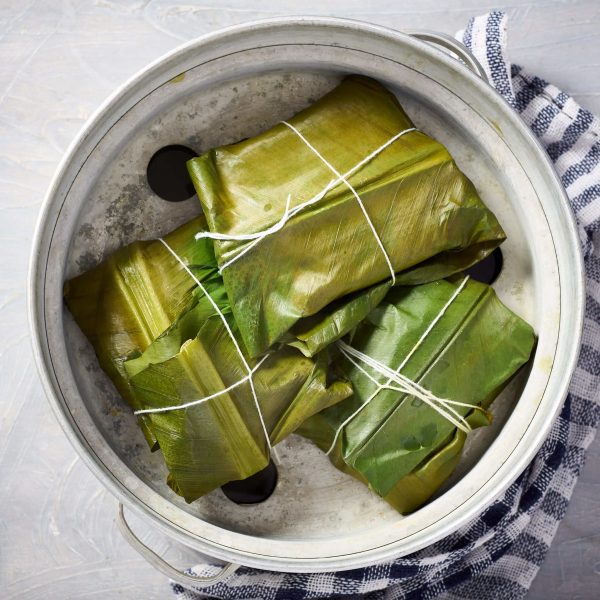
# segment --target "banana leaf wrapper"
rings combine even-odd
[[[66,282],[64,286],[64,299],[75,320],[94,348],[101,367],[109,376],[124,399],[134,410],[139,408],[123,365],[125,360],[140,354],[180,316],[197,304],[199,298],[194,280],[159,240],[135,242],[118,250],[96,267]],[[212,242],[208,240],[194,240],[194,234],[206,224],[204,217],[198,217],[165,236],[165,240],[224,307],[228,304],[218,271]],[[147,423],[146,417],[141,416],[140,425],[151,448],[156,449],[157,441]]]
[[[392,286],[389,280],[369,288],[349,295],[334,301],[314,315],[299,320],[290,331],[282,336],[281,341],[299,349],[307,357],[313,356],[354,329],[384,298]]]
[[[171,407],[194,401],[228,389],[227,393],[187,408],[147,414],[149,425],[159,444],[169,471],[167,482],[173,490],[189,502],[230,481],[244,479],[265,468],[269,462],[269,449],[249,382],[231,388],[248,374],[233,343],[219,317],[206,317],[199,305],[173,325],[169,332],[159,338],[139,357],[125,363],[138,403],[145,408]],[[309,417],[351,395],[352,387],[348,381],[334,378],[329,371],[327,353],[323,352],[313,358],[306,357],[296,349],[285,346],[266,357],[253,376],[256,394],[271,444],[276,444],[295,430]],[[233,319],[228,315],[231,328],[237,330]],[[254,367],[257,362],[249,358],[250,367]]]
[[[258,356],[304,318],[312,316],[332,302],[390,279],[390,272],[376,239],[355,197],[344,183],[338,184],[318,202],[298,213],[276,232],[263,239],[223,271],[224,282],[242,338],[251,356]],[[416,284],[440,279],[480,261],[506,238],[494,214],[483,204],[471,182],[459,169],[444,146],[422,132],[413,131],[405,134],[347,179],[360,196],[396,272],[398,284]],[[318,195],[337,177],[285,124],[280,124],[262,134],[236,144],[213,149],[187,163],[211,232],[234,235],[258,233],[278,223],[284,214],[289,194],[292,208]],[[393,94],[371,79],[352,75],[321,99],[289,120],[340,173],[345,173],[395,135],[413,125]],[[220,266],[242,252],[252,241],[215,241],[215,252]],[[303,345],[303,352],[310,352],[310,344]],[[297,324],[306,336],[306,326]]]
[[[374,491],[403,513],[416,509],[428,500],[453,471],[459,459],[466,435],[448,420],[422,401],[410,395],[384,389],[379,392],[354,419],[344,426],[330,455],[333,464],[364,482]],[[502,304],[491,287],[470,279],[403,368],[402,373],[439,397],[466,403],[486,409],[505,385],[528,360],[535,343],[535,336],[531,327]],[[357,328],[349,341],[353,347],[393,369],[398,367],[455,291],[461,280],[452,278],[418,286],[394,288]],[[342,355],[334,360],[353,384],[354,392],[352,397],[316,415],[304,423],[299,432],[327,452],[333,442],[336,429],[365,402],[378,387]],[[489,413],[467,407],[453,406],[474,428],[489,423]],[[365,365],[361,365],[379,381],[385,382],[382,377]]]

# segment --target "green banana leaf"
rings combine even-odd
[[[315,315],[301,319],[296,324],[290,331],[282,336],[282,341],[293,347],[297,348],[306,356],[313,356],[335,341],[351,331],[381,302],[391,287],[391,281],[386,281],[365,290],[346,296],[331,303]]]
[[[139,408],[132,391],[123,364],[125,360],[142,352],[180,316],[197,303],[196,283],[159,240],[135,242],[118,250],[96,267],[66,282],[64,286],[64,298],[77,323],[94,348],[101,367],[109,376],[122,396],[133,409]],[[194,240],[194,234],[206,224],[204,217],[198,217],[165,236],[165,241],[188,265],[195,275],[212,292],[220,291],[221,302],[225,302],[221,279],[218,273],[211,240]],[[140,425],[151,448],[156,449],[156,440],[147,424],[147,417],[140,417]]]
[[[325,451],[331,447],[337,431],[348,417],[364,404],[363,409],[343,427],[329,457],[338,468],[355,476],[402,512],[409,512],[426,502],[450,474],[459,458],[465,434],[431,407],[415,397],[384,388],[367,404],[367,400],[377,389],[376,384],[341,353],[334,361],[353,384],[354,396],[308,419],[298,431]],[[531,327],[502,304],[491,287],[470,279],[402,368],[402,374],[439,397],[486,408],[520,367],[527,363],[535,343],[535,336]],[[393,288],[384,299],[353,332],[348,342],[353,348],[396,370],[458,288],[461,278],[451,278],[417,286]],[[454,405],[456,412],[468,419],[472,427],[485,425],[490,417],[485,411]],[[383,383],[383,377],[362,364],[365,371]]]
[[[202,403],[184,409],[145,414],[159,444],[169,471],[168,484],[189,502],[230,481],[244,479],[268,466],[270,453],[250,385],[247,381],[227,392]],[[139,405],[148,408],[172,407],[198,400],[227,389],[244,378],[247,372],[220,318],[214,316],[207,318],[200,303],[158,339],[139,357],[125,363]],[[327,353],[323,352],[313,358],[308,358],[294,348],[284,346],[266,357],[254,373],[253,380],[260,409],[272,446],[296,430],[303,421],[320,411],[348,397],[353,392],[349,382],[334,378],[328,371]],[[235,321],[228,315],[231,330],[236,331]],[[249,359],[249,364],[254,367],[257,361]]]
[[[438,491],[441,485],[453,472],[460,460],[462,452],[467,436],[463,431],[456,429],[449,442],[426,459],[409,474],[398,481],[384,499],[400,512],[404,514],[412,512],[421,506]],[[465,419],[473,429],[491,424],[491,415],[477,411],[474,411]],[[489,402],[484,402],[482,406],[489,405]]]
[[[319,201],[295,215],[280,230],[262,239],[223,271],[224,282],[243,341],[251,356],[259,356],[302,319],[314,315],[332,302],[391,278],[386,261],[355,197],[344,183],[338,184]],[[406,285],[433,281],[459,271],[481,260],[506,238],[494,214],[485,207],[473,185],[458,168],[445,147],[420,131],[412,131],[401,137],[347,179],[360,196],[397,274],[396,283]],[[213,149],[188,162],[188,169],[205,212],[210,232],[231,235],[254,234],[277,224],[284,215],[289,194],[292,208],[320,194],[336,177],[293,131],[282,123],[262,134],[236,144]],[[395,135],[413,125],[393,94],[371,79],[352,75],[313,105],[289,120],[341,174],[348,171]],[[220,266],[243,252],[253,241],[215,241],[215,250]],[[310,352],[306,342],[302,351]],[[305,333],[305,325],[297,325]]]

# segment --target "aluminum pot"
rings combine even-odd
[[[357,568],[411,553],[451,533],[485,508],[523,471],[543,441],[563,401],[576,362],[583,316],[584,290],[578,238],[565,193],[545,153],[523,122],[486,82],[480,65],[453,39],[422,32],[419,37],[360,22],[330,18],[271,19],[231,28],[190,42],[149,66],[121,87],[90,120],[66,154],[46,197],[34,242],[30,274],[30,318],[38,367],[48,396],[64,430],[85,462],[117,499],[187,546],[232,564],[217,576],[223,577],[238,564],[279,571],[312,572]],[[276,493],[259,506],[237,506],[218,490],[188,506],[167,487],[161,457],[149,454],[135,420],[97,364],[92,349],[62,305],[63,281],[93,266],[117,248],[134,240],[160,236],[200,212],[197,197],[176,204],[163,201],[149,189],[145,173],[150,157],[161,147],[180,143],[199,152],[255,134],[302,109],[331,88],[350,72],[374,76],[394,92],[418,127],[445,144],[502,224],[509,238],[503,246],[504,268],[494,286],[504,302],[533,325],[540,339],[530,370],[512,382],[494,405],[495,425],[471,435],[460,467],[435,500],[413,514],[403,518],[360,483],[332,468],[322,452],[295,435],[277,446],[282,461]],[[181,581],[186,581],[145,548],[141,551],[164,571]],[[462,63],[428,42],[439,43],[462,56]],[[131,542],[139,546],[122,518],[122,529]]]

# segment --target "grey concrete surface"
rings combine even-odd
[[[143,66],[184,41],[227,25],[267,16],[298,14],[336,15],[366,20],[398,28],[429,28],[451,33],[464,26],[469,17],[494,8],[504,8],[511,16],[510,49],[513,59],[573,94],[585,106],[600,114],[600,1],[512,0],[508,5],[487,0],[397,0],[265,1],[258,3],[245,0],[105,0],[23,1],[0,0],[0,332],[0,597],[6,600],[87,598],[152,600],[169,597],[168,583],[129,548],[117,532],[114,522],[116,503],[79,460],[57,424],[44,397],[32,358],[25,305],[27,261],[34,225],[46,189],[59,160],[87,117],[115,87]],[[529,595],[530,600],[588,600],[600,598],[600,439],[593,445],[569,510],[548,557]],[[196,556],[133,520],[135,527],[157,550],[182,567],[194,561]]]

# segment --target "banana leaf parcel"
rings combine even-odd
[[[536,339],[531,327],[502,304],[491,287],[481,283],[456,277],[416,286],[393,288],[382,301],[356,329],[350,339],[337,342],[342,351],[335,361],[353,384],[353,396],[307,420],[299,431],[326,452],[336,467],[358,478],[402,513],[413,511],[429,499],[452,472],[458,461],[468,430],[488,423],[491,417],[486,409],[508,381],[528,361]],[[378,371],[343,349],[350,348],[394,370],[401,366],[401,374],[444,401],[460,402],[465,405],[435,403],[439,407],[450,407],[469,425],[461,428],[416,395],[382,387],[389,381]]]
[[[158,339],[139,357],[126,362],[125,366],[139,404],[149,410],[185,405],[186,408],[145,414],[162,451],[169,473],[167,481],[173,490],[189,502],[230,481],[244,479],[265,468],[269,464],[270,450],[266,440],[265,429],[272,447],[297,429],[307,418],[351,395],[352,388],[349,382],[331,376],[326,351],[310,359],[293,348],[285,346],[257,361],[247,361],[255,373],[252,378],[260,411],[256,405],[244,365],[220,317],[207,317],[197,307],[186,314],[164,335]],[[236,331],[235,321],[227,314],[231,330]]]
[[[210,240],[194,240],[194,233],[205,224],[201,216],[166,236],[164,241],[181,259],[209,293],[213,304],[182,265],[160,240],[133,243],[117,251],[97,267],[67,282],[64,290],[66,302],[75,319],[94,347],[101,366],[110,377],[125,400],[135,411],[176,406],[216,394],[212,400],[183,409],[138,414],[139,423],[152,450],[161,449],[169,471],[168,484],[189,502],[231,480],[243,479],[263,469],[269,462],[269,449],[248,382],[220,394],[247,375],[218,313],[229,318],[232,332],[236,329]],[[271,445],[276,444],[296,429],[305,419],[350,395],[353,391],[349,382],[335,378],[330,371],[326,352],[310,359],[292,347],[284,347],[264,358],[253,377],[261,415],[265,422]],[[357,321],[357,313],[347,318]]]
[[[235,319],[250,356],[258,356],[297,325],[306,334],[301,318],[312,316],[332,302],[390,279],[393,270],[397,284],[411,285],[440,279],[480,261],[506,238],[493,213],[483,204],[471,182],[459,169],[444,146],[414,127],[394,95],[380,84],[365,77],[351,76],[307,109],[262,134],[236,144],[213,149],[188,162],[188,168],[205,213],[209,229],[215,239],[215,250]],[[310,343],[302,351],[311,352]]]
[[[135,242],[118,250],[96,267],[66,282],[64,288],[64,295],[67,306],[81,329],[93,346],[101,367],[110,377],[123,399],[135,410],[138,406],[123,365],[124,361],[142,352],[179,317],[198,302],[197,285],[182,266],[158,240]],[[165,236],[165,240],[213,295],[217,294],[220,303],[225,303],[225,295],[217,269],[212,242],[194,239],[194,233],[206,224],[203,217],[198,217]],[[147,424],[147,417],[140,417],[140,425],[151,448],[156,449],[156,440]]]

